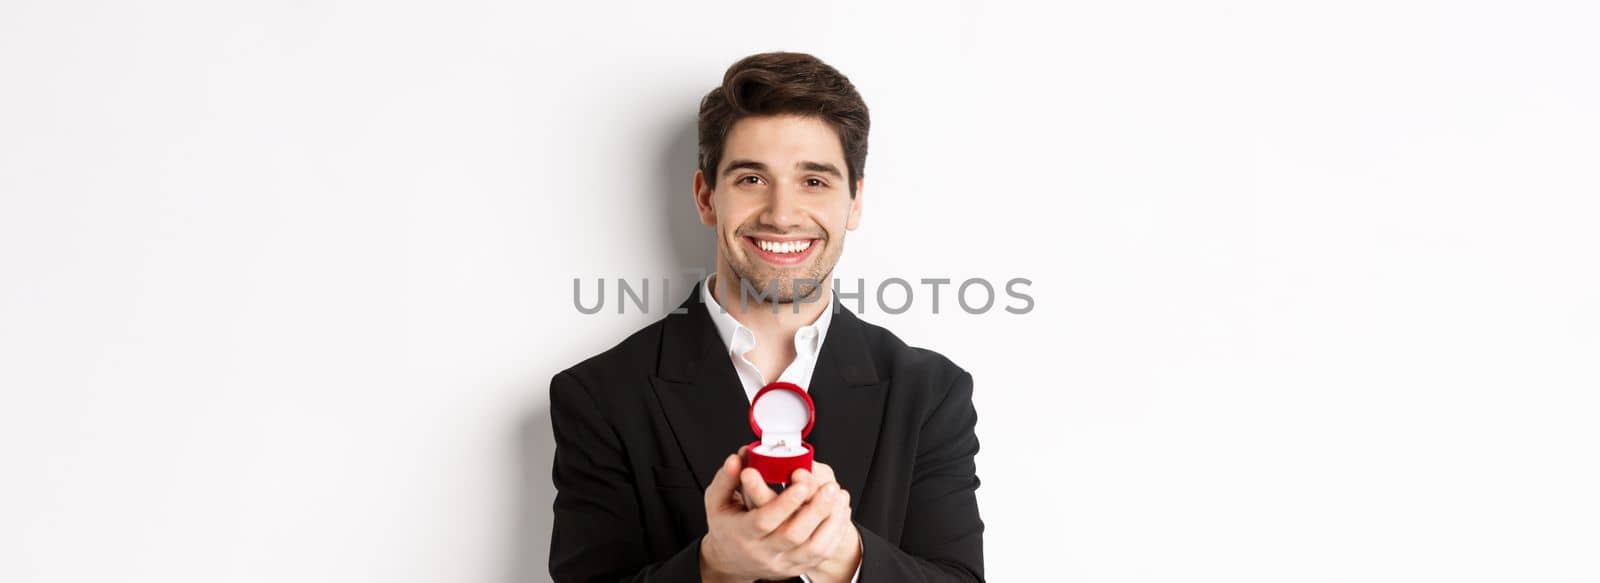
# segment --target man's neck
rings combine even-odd
[[[752,293],[744,293],[740,288],[739,279],[725,266],[720,266],[713,280],[713,295],[722,308],[742,325],[750,329],[758,338],[769,337],[791,338],[802,327],[813,324],[832,303],[831,286],[820,282],[810,298],[815,301],[797,301],[787,304],[758,299],[755,295],[766,293],[766,290],[756,290]]]

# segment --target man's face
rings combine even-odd
[[[782,115],[745,118],[735,123],[728,132],[716,177],[710,178],[697,171],[695,178],[696,201],[703,222],[716,228],[720,262],[728,265],[732,273],[761,293],[776,292],[778,303],[788,303],[813,294],[818,283],[826,285],[843,250],[845,232],[858,226],[864,184],[858,180],[856,197],[852,198],[847,182],[847,168],[838,134],[819,118]],[[795,280],[802,281],[796,291]]]

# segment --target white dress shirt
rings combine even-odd
[[[753,401],[755,394],[768,383],[758,368],[746,358],[746,354],[755,349],[756,341],[753,331],[743,325],[718,303],[712,291],[716,274],[712,272],[701,285],[701,299],[712,319],[724,344],[749,400]],[[776,381],[790,382],[808,391],[817,359],[833,316],[833,312],[830,297],[830,305],[826,306],[815,322],[797,330],[793,339],[796,355],[794,360],[782,372]],[[859,579],[860,564],[851,579],[852,583]],[[803,580],[810,583],[810,577],[800,575]]]
[[[757,346],[753,331],[746,327],[718,303],[712,291],[715,273],[708,276],[702,288],[702,299],[728,352],[748,398],[752,402],[757,392],[768,383],[758,368],[745,357]],[[805,390],[809,388],[815,365],[833,315],[829,305],[814,322],[797,330],[793,339],[796,353],[795,358],[775,381],[791,382]]]

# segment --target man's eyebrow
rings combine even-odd
[[[804,171],[817,172],[828,174],[838,179],[843,179],[843,175],[837,167],[830,163],[810,161],[796,162],[796,168]],[[723,172],[724,175],[741,168],[764,172],[768,170],[768,166],[762,162],[745,159],[735,159],[730,162]]]
[[[842,180],[843,176],[836,166],[829,163],[825,163],[809,161],[803,161],[796,164],[797,168],[808,171],[829,174],[838,179]]]
[[[724,175],[728,174],[737,169],[746,168],[761,172],[767,171],[767,167],[764,163],[752,160],[744,159],[736,159],[731,161],[727,167],[723,171]]]

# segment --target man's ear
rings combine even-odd
[[[850,209],[846,225],[847,230],[856,230],[859,224],[864,194],[864,177],[857,179],[855,191],[855,195],[852,200]]]
[[[711,184],[706,181],[702,171],[696,170],[694,177],[694,198],[700,218],[703,224],[713,226],[717,224],[716,214],[711,202],[713,191]]]

